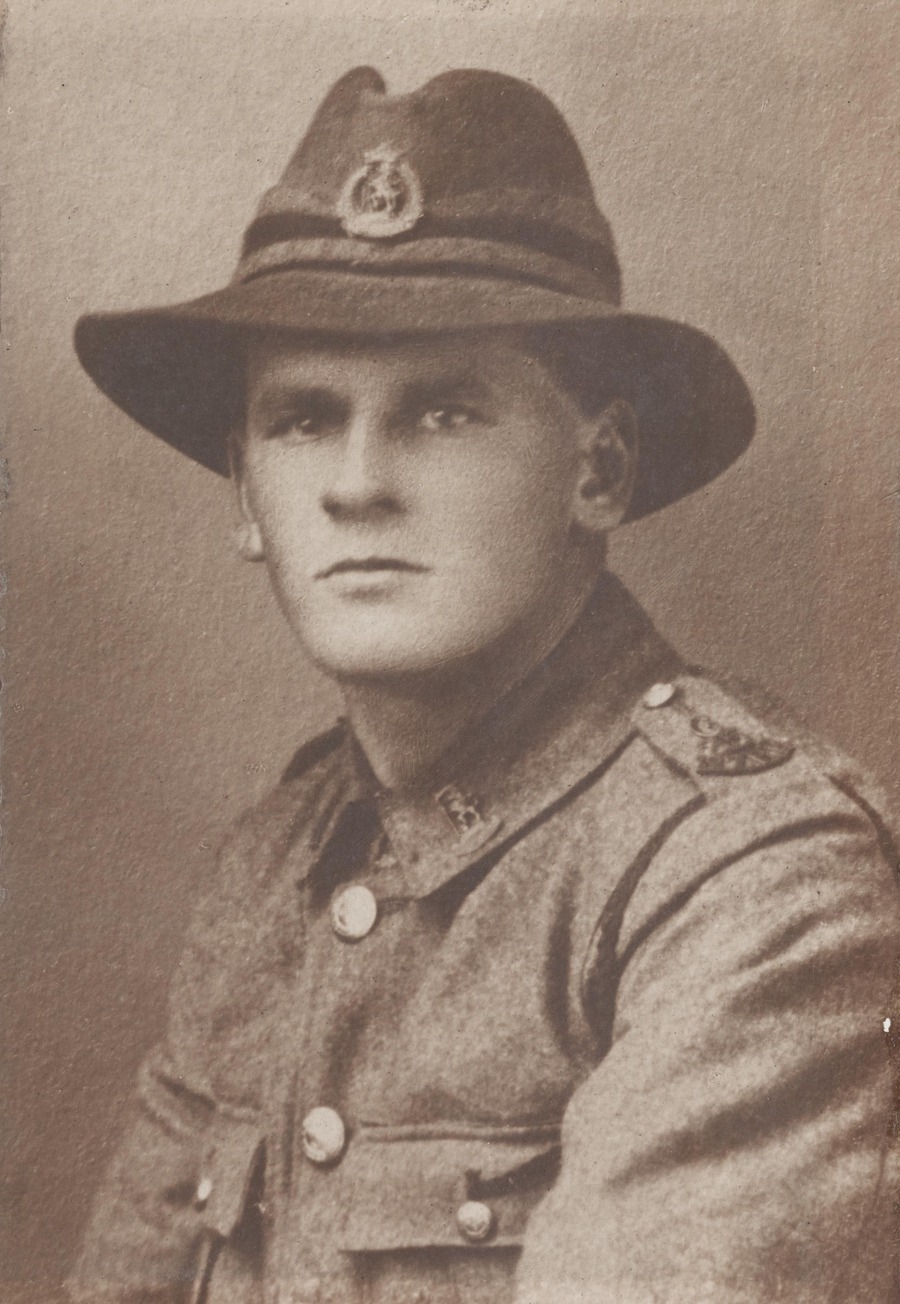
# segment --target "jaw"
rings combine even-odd
[[[547,655],[582,609],[602,567],[601,554],[582,551],[562,575],[556,570],[546,588],[524,596],[509,591],[496,594],[496,601],[468,590],[461,577],[438,571],[394,572],[339,576],[316,587],[303,604],[285,604],[294,629],[307,654],[320,669],[345,687],[378,683],[406,695],[431,694],[458,679],[466,692],[474,692],[482,681],[504,685],[522,676]]]

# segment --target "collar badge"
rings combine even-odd
[[[485,818],[479,801],[453,785],[448,785],[434,795],[434,799],[441,808],[458,836],[455,852],[460,855],[469,855],[489,841],[503,826],[502,818],[497,815]]]
[[[337,205],[337,212],[344,230],[349,235],[376,239],[393,237],[412,229],[423,215],[423,198],[421,185],[417,174],[400,152],[384,145],[365,153],[365,163],[349,177],[342,190]]]

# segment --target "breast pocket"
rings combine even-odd
[[[264,1185],[265,1151],[263,1135],[257,1119],[217,1114],[209,1127],[195,1197],[201,1228],[200,1246],[194,1278],[188,1299],[190,1304],[257,1304],[261,1299],[264,1245]]]
[[[369,1283],[372,1300],[404,1298],[433,1301],[501,1301],[511,1297],[514,1269],[530,1212],[554,1182],[560,1163],[559,1126],[532,1128],[437,1127],[362,1127],[353,1138],[340,1169],[340,1187],[333,1205],[339,1210],[336,1232],[339,1248],[354,1260],[359,1276]]]
[[[519,1246],[531,1209],[555,1181],[561,1152],[559,1126],[536,1128],[362,1127],[353,1139],[342,1166],[339,1204],[343,1209],[339,1233],[341,1248],[352,1253],[418,1247]]]

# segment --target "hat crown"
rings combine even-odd
[[[267,192],[245,237],[238,280],[309,260],[383,257],[384,251],[303,245],[313,239],[402,242],[404,255],[437,268],[475,261],[488,265],[501,246],[535,252],[558,262],[547,274],[561,273],[571,291],[580,276],[585,291],[616,305],[620,297],[620,276],[610,229],[598,208],[584,159],[560,111],[540,90],[517,78],[491,71],[466,69],[444,72],[410,93],[389,96],[383,78],[373,68],[359,67],[343,76],[325,97],[277,185]],[[447,241],[467,242],[454,250]]]
[[[456,70],[441,74],[409,94],[388,96],[383,80],[373,68],[357,68],[341,79],[327,96],[285,170],[281,184],[317,196],[326,203],[336,200],[347,176],[362,163],[367,153],[387,145],[408,159],[420,179],[427,202],[480,191],[523,190],[570,197],[594,208],[594,196],[584,160],[561,114],[546,96],[526,83],[505,74],[475,70]]]

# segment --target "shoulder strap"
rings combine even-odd
[[[732,695],[707,678],[684,673],[671,681],[652,685],[633,712],[633,721],[640,732],[656,749],[679,767],[699,776],[741,776],[755,774],[782,765],[794,754],[797,745],[793,739],[774,733]]]

